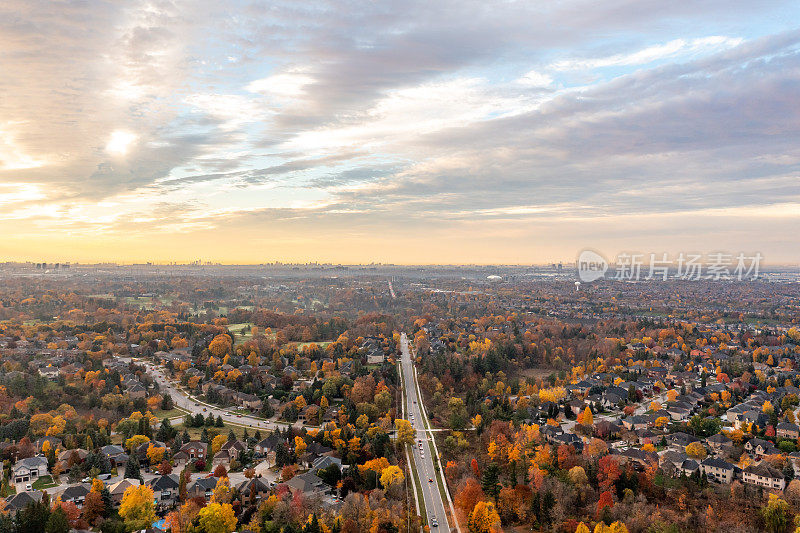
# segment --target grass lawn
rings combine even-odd
[[[244,343],[252,338],[252,334],[250,330],[244,332],[243,330],[254,327],[254,323],[238,323],[236,324],[229,324],[227,327],[230,332],[234,334],[235,338],[234,345],[239,345]]]
[[[320,341],[316,342],[305,342],[297,343],[297,349],[301,351],[304,347],[309,346],[313,344],[316,344],[319,348],[324,350],[327,346],[333,342],[334,341]]]
[[[236,437],[241,439],[246,428],[248,432],[248,435],[252,437],[258,428],[243,427],[226,424],[224,428],[211,427],[207,428],[209,432],[213,429],[219,433],[227,436],[232,429]],[[172,427],[176,428],[181,434],[186,429],[193,440],[198,439],[199,441],[203,428],[198,428],[194,427],[190,428],[185,428],[184,424],[179,424]],[[260,428],[263,437],[265,436],[272,431],[264,428]]]
[[[32,484],[32,488],[35,490],[48,488],[53,487],[57,485],[53,480],[50,475],[40,477]]]
[[[156,416],[159,420],[163,420],[165,418],[173,418],[183,416],[189,412],[185,410],[180,408],[174,408],[174,409],[166,411],[160,409],[154,412],[153,415]]]

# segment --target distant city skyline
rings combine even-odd
[[[397,2],[344,5],[336,2],[119,2],[45,3],[11,0],[0,5],[0,227],[0,261],[160,263],[205,260],[227,264],[293,263],[510,264],[571,263],[588,246],[610,257],[622,251],[761,253],[767,266],[800,263],[796,236],[800,226],[800,28],[797,2],[704,1],[674,5],[656,1],[563,2]]]

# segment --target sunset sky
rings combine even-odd
[[[800,256],[800,10],[797,2],[754,1],[452,1],[332,2],[108,1],[57,2],[4,0],[0,12],[0,260],[67,261],[190,261],[198,259],[231,263],[302,261],[425,263],[524,263],[574,259],[580,250],[661,252],[698,251],[761,252],[768,263],[798,263]]]

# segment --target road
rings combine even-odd
[[[194,414],[200,413],[206,418],[210,412],[216,417],[220,415],[225,423],[256,429],[265,430],[283,429],[290,424],[270,421],[251,415],[231,412],[230,410],[200,401],[191,397],[168,380],[163,369],[145,360],[136,360],[136,363],[144,366],[147,372],[158,384],[161,392],[170,394],[176,407]],[[171,422],[181,422],[183,417],[174,417]],[[299,428],[304,426],[299,422],[294,424]]]
[[[413,457],[422,492],[423,501],[419,502],[425,508],[429,527],[435,531],[450,531],[444,504],[437,482],[437,473],[434,467],[433,458],[433,450],[430,440],[432,433],[426,431],[423,422],[423,414],[418,401],[418,386],[409,350],[407,337],[404,332],[401,336],[401,369],[405,390],[405,410],[416,432],[416,443],[413,447]]]

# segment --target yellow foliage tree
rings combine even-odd
[[[205,533],[231,533],[235,530],[237,523],[232,506],[226,503],[222,504],[214,502],[207,505],[200,510],[198,516],[200,527]]]
[[[145,435],[134,435],[125,441],[125,446],[129,453],[133,451],[141,445],[151,440]]]
[[[585,426],[589,426],[593,425],[593,414],[588,405],[583,412],[578,417],[578,423]]]
[[[216,454],[227,441],[227,437],[224,435],[217,435],[212,441],[212,456]]]
[[[166,449],[165,447],[159,447],[155,446],[151,443],[147,450],[147,456],[149,460],[151,465],[155,465],[161,463],[165,455]]]
[[[228,477],[222,477],[218,479],[211,497],[211,501],[221,504],[229,503],[231,498],[231,486]]]
[[[497,533],[502,532],[499,514],[497,512],[493,503],[484,501],[478,501],[474,507],[468,518],[468,529],[470,533]]]
[[[415,431],[408,420],[400,419],[395,419],[396,439],[398,443],[402,445],[405,444],[413,445],[415,436]]]
[[[691,457],[697,459],[703,459],[707,456],[707,452],[704,446],[699,442],[693,442],[687,445],[685,449],[686,453]]]
[[[295,436],[295,453],[298,457],[303,455],[307,449],[307,445],[304,439],[299,436]]]
[[[397,465],[392,465],[382,471],[380,478],[381,485],[388,490],[393,484],[398,483],[402,483],[405,479],[402,471]]]
[[[602,521],[595,526],[594,533],[629,533],[629,531],[625,525],[621,522],[618,521],[606,526]]]
[[[154,506],[154,494],[152,489],[145,485],[127,487],[124,493],[119,510],[119,514],[124,520],[127,530],[139,530],[149,528],[155,520],[156,516]]]

